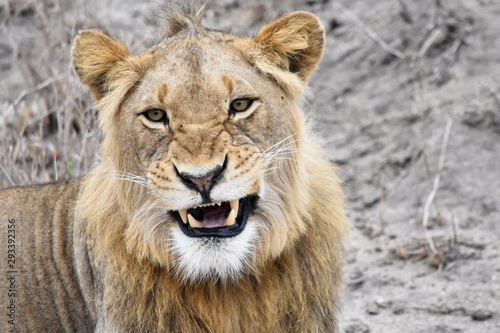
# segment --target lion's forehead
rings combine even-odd
[[[173,59],[177,59],[182,61],[191,60],[209,59],[211,58],[218,59],[226,57],[233,57],[239,52],[235,52],[234,43],[242,40],[235,36],[217,32],[213,32],[206,31],[205,33],[196,35],[191,35],[183,33],[165,38],[150,51],[159,58],[167,56]],[[196,68],[196,64],[194,64],[193,68]]]
[[[160,67],[165,68],[171,73],[178,73],[182,75],[191,75],[197,77],[202,77],[216,70],[226,69],[233,70],[237,67],[240,68],[246,67],[247,71],[251,66],[244,66],[245,59],[235,46],[231,40],[226,42],[207,36],[202,37],[182,38],[175,38],[161,43],[155,51],[153,59],[153,70]]]

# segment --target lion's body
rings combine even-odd
[[[324,40],[323,28],[313,15],[305,13],[286,14],[263,28],[255,38],[242,39],[222,33],[205,31],[199,24],[199,15],[177,13],[170,17],[169,33],[156,46],[138,56],[131,56],[122,44],[97,31],[81,32],[73,48],[73,64],[80,79],[92,92],[99,108],[104,139],[101,150],[102,160],[83,179],[64,183],[0,191],[1,234],[7,235],[8,219],[16,219],[16,328],[20,331],[49,331],[146,332],[336,332],[338,299],[344,253],[343,242],[347,229],[340,184],[331,165],[307,128],[302,114],[295,101],[303,91],[308,77],[321,57]],[[199,208],[203,204],[217,204],[228,212],[215,219],[217,208]],[[249,104],[241,112],[233,107],[234,100]],[[0,285],[3,299],[10,282],[2,278]],[[231,225],[232,207],[236,200],[239,204]],[[207,225],[210,218],[217,222],[217,227]],[[13,328],[3,320],[0,328]],[[216,178],[206,176],[214,170],[218,173]],[[183,225],[182,214],[190,214]],[[201,214],[198,223],[191,215]],[[164,118],[151,119],[157,114]]]
[[[8,189],[0,191],[0,216],[2,220],[0,231],[2,236],[1,271],[0,287],[2,304],[2,319],[0,323],[0,331],[7,332],[14,327],[19,332],[43,332],[75,331],[84,332],[93,330],[88,324],[92,319],[83,298],[75,264],[73,236],[74,224],[72,219],[79,182],[72,181],[47,185]],[[15,245],[9,248],[15,250],[9,261],[7,244]],[[5,310],[11,304],[15,306]],[[14,326],[8,323],[13,320]]]

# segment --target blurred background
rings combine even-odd
[[[287,1],[241,0],[211,1],[205,16],[205,26],[244,36],[255,35],[261,25],[283,12],[305,10],[315,13],[323,22],[327,35],[326,50],[318,71],[310,79],[311,93],[306,99],[304,108],[333,162],[338,164],[353,227],[343,297],[342,333],[386,332],[500,332],[500,19],[500,3],[495,0],[342,0],[291,0]],[[74,1],[52,0],[0,0],[0,188],[48,182],[82,176],[97,158],[100,135],[96,126],[96,113],[89,94],[78,81],[71,68],[70,51],[73,39],[81,28],[100,28],[124,42],[132,53],[139,53],[152,45],[161,33],[162,20],[159,1],[107,0]]]

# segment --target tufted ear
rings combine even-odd
[[[254,40],[259,46],[265,57],[274,65],[298,75],[305,84],[309,76],[316,68],[323,54],[325,39],[324,27],[316,16],[307,12],[293,12],[284,14],[261,28]]]
[[[92,29],[82,31],[75,39],[72,49],[72,63],[75,71],[81,82],[89,88],[97,102],[108,92],[108,86],[110,79],[110,73],[119,63],[129,57],[130,53],[127,49],[121,42],[110,37],[101,31]]]

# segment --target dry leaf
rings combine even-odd
[[[408,258],[407,257],[406,252],[404,249],[405,248],[397,248],[395,251],[396,255],[401,258],[404,259]]]
[[[414,261],[417,262],[427,257],[428,254],[427,249],[425,246],[422,252]]]
[[[438,267],[443,263],[441,259],[436,255],[433,253],[432,252],[430,259],[431,257],[431,262],[432,266],[437,267]]]

